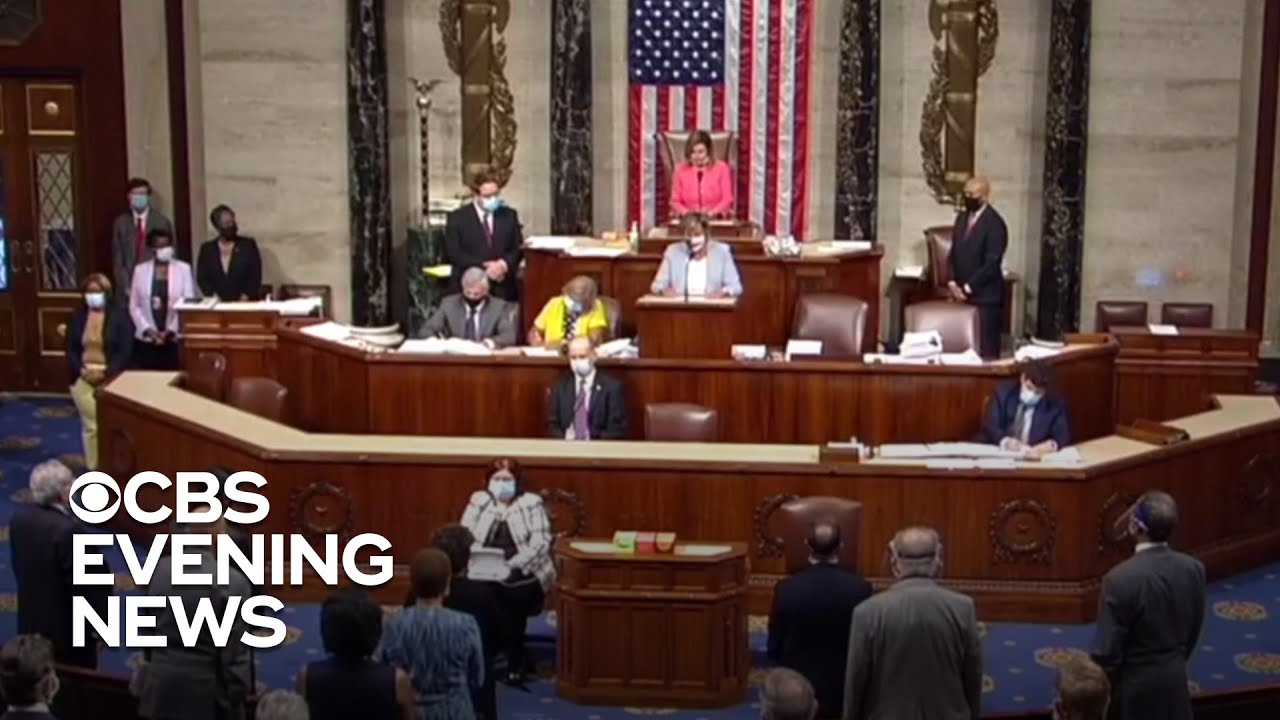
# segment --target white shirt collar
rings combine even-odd
[[[1168,543],[1162,542],[1140,542],[1135,545],[1135,554],[1145,551],[1162,547],[1166,547]]]
[[[576,375],[575,372],[575,389],[578,387],[585,387],[589,392],[594,389],[596,373],[594,368],[591,373],[584,378]]]
[[[132,212],[135,224],[140,220],[145,223],[149,212],[149,207],[140,212],[134,211]]]

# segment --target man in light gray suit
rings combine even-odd
[[[489,281],[484,269],[480,267],[471,267],[464,272],[461,279],[461,292],[443,298],[439,307],[423,326],[421,337],[461,338],[481,343],[492,349],[516,345],[516,305],[491,296]]]
[[[895,585],[858,605],[853,612],[843,720],[898,720],[902,718],[926,718],[930,720],[978,720],[980,713],[982,678],[981,642],[973,599],[941,587],[935,580],[941,568],[942,543],[935,529],[913,526],[898,532],[888,546]]]
[[[158,229],[167,231],[172,238],[174,230],[170,219],[152,207],[152,190],[148,180],[141,178],[131,178],[128,183],[129,210],[117,217],[113,225],[112,246],[113,282],[120,299],[126,301],[132,285],[133,268],[139,263],[151,258],[146,239],[150,231]]]

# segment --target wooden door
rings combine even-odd
[[[64,350],[65,325],[72,311],[81,303],[79,284],[86,271],[81,262],[90,252],[85,231],[84,170],[78,82],[72,78],[0,78],[0,259],[0,387],[6,390],[64,392],[69,380]]]

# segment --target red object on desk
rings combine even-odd
[[[637,553],[648,554],[653,554],[657,552],[656,537],[656,532],[639,532],[636,536],[635,549]]]

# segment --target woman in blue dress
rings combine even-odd
[[[423,549],[414,557],[410,570],[411,587],[417,599],[415,604],[400,611],[387,620],[378,654],[379,661],[410,673],[418,707],[418,720],[474,720],[475,716],[471,701],[471,690],[481,686],[484,679],[484,663],[479,630],[473,616],[443,607],[452,572],[448,556],[438,549]]]

